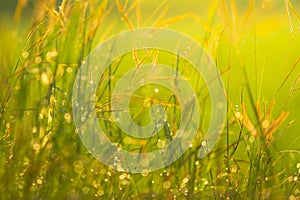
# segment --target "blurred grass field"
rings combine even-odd
[[[300,4],[296,1],[248,0],[239,1],[231,0],[150,1],[140,0],[128,1],[122,0],[84,1],[32,1],[1,1],[0,34],[0,82],[1,86],[0,103],[0,199],[215,199],[300,199],[300,109]],[[78,137],[72,118],[72,90],[77,70],[90,51],[104,40],[120,32],[141,27],[164,27],[184,33],[199,43],[211,56],[220,71],[225,86],[228,103],[228,114],[223,132],[217,144],[209,155],[203,159],[198,158],[199,144],[197,140],[206,129],[209,122],[210,112],[205,85],[195,73],[191,66],[182,59],[179,63],[179,71],[190,79],[192,86],[197,89],[204,88],[198,99],[205,106],[201,107],[202,119],[198,135],[191,148],[178,160],[164,169],[148,173],[136,174],[118,172],[102,164],[88,153]],[[139,60],[144,63],[156,61],[173,67],[178,57],[165,52],[154,51],[147,55],[142,52],[125,55],[113,63],[111,69],[106,72],[107,77],[101,84],[98,91],[98,100],[95,104],[98,109],[99,122],[112,140],[127,150],[134,151],[141,149],[148,151],[162,147],[168,138],[168,129],[164,130],[149,142],[130,138],[116,128],[115,122],[111,120],[111,112],[109,104],[111,92],[119,77]],[[168,121],[171,129],[177,129],[180,112],[176,109],[179,105],[168,90],[161,88],[156,96],[152,95],[155,86],[147,85],[136,92],[136,99],[132,98],[130,108],[138,123],[147,123],[147,105],[142,103],[150,98],[168,107]]]

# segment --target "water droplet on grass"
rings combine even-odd
[[[236,118],[239,118],[237,119],[241,118],[241,114],[242,113],[238,112],[235,114]]]
[[[251,135],[249,139],[250,144],[251,143],[254,143],[255,141],[255,136]]]
[[[233,173],[236,173],[238,170],[238,166],[235,164],[234,164],[231,169],[232,174]]]
[[[33,150],[38,151],[40,150],[40,144],[36,142],[33,142],[32,146]]]
[[[88,112],[87,114],[87,111],[86,111],[82,114],[81,119],[81,121],[84,122],[86,120]]]
[[[43,72],[41,75],[41,80],[43,84],[48,85],[50,84],[50,81],[46,72]]]
[[[72,73],[73,71],[74,70],[70,67],[69,66],[66,70],[67,73]]]
[[[43,183],[42,179],[37,179],[37,184],[41,185]]]
[[[85,194],[89,194],[89,193],[91,189],[89,187],[85,186],[82,188],[82,192]]]
[[[119,176],[119,179],[122,180],[126,178],[127,176],[127,174],[123,174]]]
[[[189,179],[188,178],[184,178],[183,181],[183,183],[186,183],[184,184],[188,183]]]
[[[75,161],[73,165],[75,173],[80,174],[84,171],[84,167],[82,162],[80,161]]]
[[[29,52],[26,51],[22,53],[22,57],[25,59],[27,59],[29,56]]]
[[[68,123],[72,122],[71,121],[71,114],[69,113],[65,113],[64,116],[65,121]]]
[[[267,128],[269,127],[269,121],[268,120],[264,120],[262,124],[262,127],[266,129]]]
[[[49,62],[53,61],[53,60],[57,57],[58,53],[56,50],[51,51],[47,52],[46,56],[46,60]]]
[[[98,190],[97,193],[97,195],[102,196],[104,195],[104,191],[102,190]]]
[[[250,151],[251,148],[250,145],[247,145],[246,147],[246,151]]]
[[[161,149],[166,147],[166,146],[168,143],[169,142],[165,140],[161,140],[159,138],[157,144],[158,148],[162,148]]]
[[[38,57],[35,58],[35,62],[36,64],[40,64],[42,62],[42,58],[38,56]]]
[[[149,175],[149,171],[147,169],[143,169],[141,174],[143,174],[141,175],[145,177]]]
[[[163,188],[168,189],[171,187],[171,182],[169,181],[165,181],[163,184]]]
[[[32,128],[32,133],[36,133],[37,132],[37,128],[35,127]]]

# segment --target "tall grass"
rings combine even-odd
[[[14,26],[1,22],[8,27],[2,34],[0,59],[1,67],[0,122],[0,183],[1,199],[165,199],[300,199],[300,165],[298,127],[299,79],[299,33],[296,28],[299,22],[298,5],[288,0],[281,4],[272,2],[249,0],[246,6],[235,1],[216,0],[208,3],[199,1],[199,5],[208,5],[204,12],[186,11],[175,15],[170,7],[174,5],[188,7],[189,3],[180,1],[158,3],[155,10],[149,14],[147,1],[94,1],[30,1],[26,8],[26,1],[20,0],[16,9]],[[139,174],[121,173],[101,164],[89,154],[78,137],[72,118],[71,98],[74,79],[80,65],[92,49],[103,40],[121,31],[147,26],[167,27],[179,30],[185,29],[184,34],[194,33],[194,29],[199,30],[196,36],[191,34],[213,57],[221,73],[227,90],[228,112],[225,127],[218,143],[209,155],[202,159],[198,157],[201,141],[210,119],[210,99],[205,85],[201,77],[190,64],[179,56],[157,50],[145,51],[134,51],[114,61],[104,75],[98,89],[96,106],[99,122],[109,138],[121,147],[134,152],[144,152],[160,148],[172,139],[172,135],[178,128],[181,115],[177,98],[167,88],[159,88],[159,94],[152,95],[157,85],[146,85],[135,92],[131,100],[130,111],[135,121],[140,124],[147,124],[150,104],[160,103],[166,110],[168,115],[168,122],[160,133],[147,140],[131,138],[119,130],[112,118],[112,111],[110,106],[112,90],[121,76],[132,67],[148,63],[164,63],[187,77],[194,89],[199,92],[198,99],[202,106],[200,127],[196,138],[191,147],[173,164],[161,170]],[[282,35],[269,38],[272,43],[278,43],[278,47],[264,45],[265,34],[271,34],[265,26],[269,26]],[[266,11],[279,10],[273,16],[266,16]],[[32,16],[26,16],[22,14],[27,9],[33,12]],[[273,76],[280,79],[275,89]],[[296,45],[283,48],[288,41]],[[278,27],[268,23],[278,22]],[[272,22],[265,23],[270,17]],[[278,52],[286,54],[277,56]]]

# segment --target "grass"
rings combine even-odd
[[[43,1],[20,1],[13,17],[8,15],[1,16],[1,25],[6,28],[1,33],[0,60],[1,64],[0,125],[0,183],[1,199],[204,199],[300,199],[300,142],[299,137],[300,125],[299,98],[299,56],[300,48],[299,27],[299,2],[286,0],[281,2],[248,0],[246,5],[233,0],[197,1],[148,1]],[[147,140],[132,138],[121,132],[112,118],[111,101],[111,93],[119,78],[127,71],[145,63],[158,63],[165,64],[187,77],[194,89],[199,92],[198,97],[201,107],[201,119],[197,136],[192,146],[175,162],[161,170],[136,174],[123,173],[101,164],[85,149],[78,136],[72,117],[72,88],[79,66],[95,46],[109,37],[121,31],[150,26],[155,27],[166,27],[180,31],[190,36],[203,46],[212,57],[221,73],[226,90],[228,112],[224,129],[217,144],[208,156],[201,159],[198,156],[202,138],[210,119],[210,100],[207,89],[202,79],[188,62],[178,56],[162,51],[152,50],[147,53],[143,51],[133,51],[114,61],[106,72],[98,88],[96,105],[99,122],[109,138],[128,151],[152,151],[165,145],[172,139],[172,135],[178,128],[181,115],[178,100],[168,89],[154,85],[146,85],[135,92],[130,103],[130,112],[136,122],[143,125],[148,123],[149,106],[154,103],[159,103],[165,108],[168,116],[168,124],[156,135]],[[159,93],[153,94],[155,88],[159,88]]]

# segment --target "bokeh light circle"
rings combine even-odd
[[[112,101],[112,110],[119,111],[114,113],[114,118],[118,120],[118,125],[122,131],[133,137],[142,138],[149,138],[154,134],[153,129],[160,123],[165,123],[166,114],[162,105],[153,105],[150,110],[151,123],[145,126],[140,126],[134,123],[127,111],[130,97],[135,90],[142,85],[152,83],[159,84],[174,92],[180,103],[181,115],[180,127],[171,142],[165,147],[151,152],[143,153],[135,153],[127,151],[116,146],[106,135],[99,124],[95,108],[95,95],[102,76],[111,63],[121,56],[130,52],[142,49],[156,49],[169,52],[182,58],[189,62],[197,71],[201,75],[207,86],[211,99],[211,120],[199,153],[200,158],[206,156],[216,143],[223,126],[226,115],[226,101],[223,84],[217,68],[210,57],[199,44],[184,34],[169,29],[153,28],[145,28],[123,32],[103,42],[92,51],[80,67],[77,74],[73,89],[73,116],[78,133],[81,140],[90,153],[102,163],[112,167],[119,171],[123,171],[135,173],[149,172],[163,168],[180,158],[192,142],[197,132],[200,117],[199,106],[197,100],[197,94],[186,80],[179,74],[174,77],[174,70],[170,67],[159,64],[145,64],[139,67],[138,73],[134,70],[129,71],[122,76],[115,87],[112,93],[112,99],[117,99],[117,101]]]

